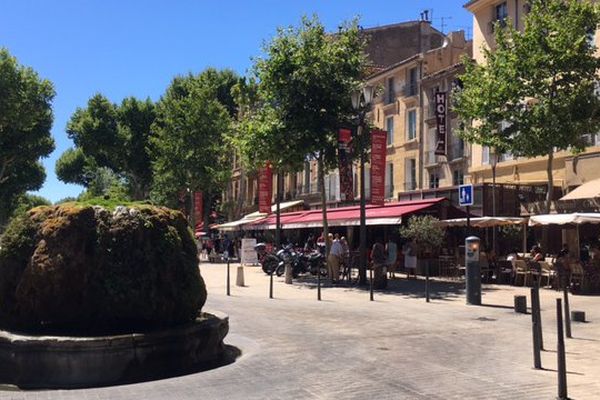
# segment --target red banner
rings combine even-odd
[[[371,175],[371,204],[378,205],[383,205],[385,197],[385,174],[386,162],[387,140],[387,132],[380,130],[373,130],[371,133]]]
[[[272,170],[269,162],[265,167],[259,169],[258,182],[258,192],[259,212],[264,213],[271,214],[272,184]]]
[[[351,130],[347,129],[340,129],[338,138],[339,152],[339,168],[340,190],[340,197],[341,201],[350,201],[354,200],[352,167],[349,160],[350,158],[352,134]]]
[[[193,197],[194,201],[193,208],[194,216],[196,227],[198,227],[203,221],[204,212],[203,211],[204,207],[203,206],[203,192],[194,192],[194,196]]]

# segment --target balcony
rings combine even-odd
[[[507,22],[506,18],[501,18],[503,19],[495,19],[489,22],[488,23],[488,34],[492,34],[495,32],[496,26],[497,24],[500,28],[504,28],[507,26]]]
[[[390,185],[385,185],[385,189],[384,187],[385,193],[385,199],[393,199],[394,197],[394,187],[391,183]]]
[[[411,191],[416,190],[416,188],[417,186],[415,181],[406,181],[408,182],[404,182],[404,191]]]
[[[402,94],[404,97],[408,97],[415,96],[418,94],[418,86],[417,82],[412,82],[405,84],[402,88]]]
[[[443,161],[442,156],[438,155],[436,155],[434,150],[429,150],[424,153],[424,159],[425,157],[424,164],[426,166],[434,166],[438,164]]]
[[[449,158],[451,161],[460,160],[469,156],[468,151],[465,144],[463,143],[453,143],[450,149],[450,150]]]

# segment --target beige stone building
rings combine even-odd
[[[455,115],[449,111],[447,118],[447,148],[445,156],[434,154],[437,131],[434,96],[436,92],[447,92],[450,105],[450,94],[457,76],[462,70],[461,57],[471,55],[471,42],[465,40],[464,32],[460,31],[447,35],[440,47],[423,52],[401,61],[369,77],[365,84],[379,87],[379,94],[375,99],[369,116],[373,125],[388,132],[388,144],[386,174],[386,198],[396,200],[404,197],[405,193],[413,193],[414,197],[422,197],[421,193],[424,189],[451,186],[462,183],[467,170],[468,150],[464,143],[453,133],[458,123]]]
[[[528,11],[527,0],[473,0],[464,5],[473,15],[473,57],[476,62],[484,63],[483,48],[494,48],[494,26],[497,21],[500,25],[510,23],[518,29],[524,29],[524,18]],[[600,178],[600,139],[597,134],[588,134],[585,138],[589,145],[585,152],[577,157],[566,151],[557,152],[554,157],[553,168],[554,181],[556,188],[555,192],[558,196],[579,185],[591,180]],[[509,154],[501,154],[499,158],[496,170],[496,181],[501,184],[534,185],[544,185],[547,181],[546,165],[548,157],[524,158],[516,158]],[[476,184],[492,181],[491,158],[490,149],[474,144],[471,147],[471,167],[469,171],[469,181]],[[533,202],[523,212],[540,212],[540,207]],[[597,33],[593,39],[598,46],[598,34]],[[558,203],[554,206],[562,207]]]

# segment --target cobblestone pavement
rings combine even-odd
[[[512,312],[513,294],[529,294],[527,288],[485,285],[482,307],[466,306],[461,282],[432,282],[432,303],[424,302],[422,280],[397,279],[391,282],[389,291],[375,294],[375,301],[370,303],[368,291],[342,286],[323,288],[323,301],[317,302],[314,282],[309,280],[286,286],[282,278],[275,278],[275,299],[268,299],[268,278],[256,267],[245,267],[245,287],[234,286],[236,269],[232,266],[232,297],[225,296],[225,266],[221,264],[204,264],[200,267],[210,293],[205,310],[220,310],[230,315],[230,332],[225,341],[243,351],[241,357],[233,364],[212,370],[175,378],[137,384],[82,390],[38,391],[0,391],[0,398],[29,399],[334,399],[550,399],[556,398],[556,324],[555,299],[560,294],[548,289],[542,290],[542,313],[545,350],[542,354],[544,370],[534,370],[531,346],[531,316]],[[585,310],[589,323],[573,324],[573,339],[566,340],[569,397],[575,400],[600,399],[600,296],[571,296],[571,310]]]

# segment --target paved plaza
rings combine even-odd
[[[209,371],[153,382],[83,390],[25,391],[2,389],[0,398],[21,399],[334,399],[550,399],[556,398],[556,324],[555,299],[559,293],[548,289],[542,290],[542,313],[545,350],[542,356],[544,370],[533,370],[531,338],[531,316],[512,312],[513,295],[529,293],[529,289],[486,284],[483,296],[484,306],[465,306],[462,282],[432,282],[433,301],[426,303],[423,294],[424,280],[391,280],[389,292],[375,294],[375,301],[370,303],[368,290],[340,286],[323,288],[323,301],[318,302],[314,282],[309,279],[286,286],[282,278],[275,278],[275,299],[268,299],[268,278],[257,267],[245,267],[245,287],[235,287],[235,266],[231,266],[232,278],[231,297],[226,297],[225,264],[202,264],[201,270],[210,293],[205,310],[220,310],[230,315],[230,333],[226,339],[227,343],[238,348],[242,354],[235,363]],[[569,396],[575,400],[600,399],[600,296],[571,296],[571,309],[584,310],[590,323],[573,323],[573,338],[566,341]]]

